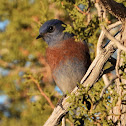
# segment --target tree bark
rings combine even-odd
[[[126,45],[126,8],[123,4],[115,2],[114,0],[99,0],[99,3],[106,8],[107,11],[108,9],[109,13],[111,13],[113,15],[122,22],[122,30],[121,34],[120,43],[124,45],[125,47]],[[126,79],[125,81],[122,77],[121,79],[116,80],[116,88],[117,92],[119,95],[118,101],[116,106],[113,108],[112,113],[116,115],[119,115],[117,116],[113,116],[112,118],[114,123],[115,122],[118,120],[119,122],[118,121],[118,126],[125,126],[126,124],[126,104],[122,104],[122,101],[126,101],[126,97],[122,98],[124,99],[120,98],[125,94],[126,94],[126,91],[120,86],[122,82],[123,83],[125,84],[126,83]],[[122,57],[119,62],[121,66],[123,60]],[[122,113],[124,114],[121,114]]]
[[[126,8],[122,3],[118,3],[113,0],[99,0],[100,3],[105,7],[108,12],[109,10],[109,14],[110,13],[120,20],[123,21],[125,20],[126,16]]]

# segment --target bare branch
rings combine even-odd
[[[103,41],[105,37],[105,32],[102,30],[99,37],[97,44],[97,55],[99,55],[101,53],[102,49]]]
[[[109,31],[114,28],[122,24],[121,21],[118,21],[108,26],[108,31]]]
[[[97,55],[101,52],[103,47],[102,48],[103,44],[103,41],[105,37],[105,33],[102,29],[97,43]],[[122,24],[121,21],[118,21],[108,26],[108,31],[109,31],[118,26]]]
[[[66,126],[66,121],[64,116],[62,119],[62,126]]]
[[[98,104],[101,100],[105,92],[108,88],[109,86],[113,84],[113,82],[119,77],[117,76],[113,77],[113,78],[109,83],[108,81],[103,89],[102,89],[99,100],[94,104],[93,109],[95,109]]]
[[[118,50],[117,57],[116,68],[115,66],[116,70],[116,74],[120,79],[119,71],[120,59],[121,50],[119,48]]]
[[[120,41],[119,41],[110,34],[104,26],[103,27],[103,31],[104,31],[106,36],[109,40],[113,41],[113,45],[114,43],[117,47],[118,48],[121,50],[125,51],[126,53],[126,47],[121,44]]]
[[[100,96],[100,100],[103,96],[103,95],[110,85],[113,84],[114,80],[118,78],[118,76],[114,76],[116,77],[112,77],[114,78],[106,85],[105,86],[102,90]]]
[[[95,7],[97,8],[98,16],[100,19],[102,15],[101,12],[101,6],[100,8],[99,3],[95,3]]]
[[[105,92],[109,87],[109,85],[110,87],[117,78],[118,80],[118,76],[117,75],[113,77],[110,82],[107,80],[106,83],[105,87],[102,89],[99,100],[95,103],[93,109],[95,109],[98,104],[101,100]],[[120,74],[121,77],[123,74]]]
[[[97,43],[97,54],[98,56],[101,52],[103,47],[103,41],[105,37],[105,31],[103,30],[102,29]],[[100,6],[98,2],[96,2],[95,5],[96,9],[97,7],[98,16],[102,22],[103,18],[105,19],[106,17],[106,11],[104,7],[104,5],[103,7],[100,3]],[[116,27],[121,24],[121,21],[119,21],[115,23],[108,26],[108,29],[109,31],[115,27]],[[102,26],[101,28],[103,28]]]
[[[110,83],[108,78],[106,74],[105,73],[102,77],[105,84],[106,85],[108,85]]]
[[[112,44],[113,42],[112,40],[111,44],[106,45],[108,46],[106,47],[105,48],[101,53],[99,57],[98,54],[95,59],[90,66],[84,77],[82,78],[81,83],[82,85],[84,82],[88,77],[91,73],[93,70],[95,66],[96,68],[96,66],[98,63],[98,58],[102,56],[101,55],[105,52],[104,51],[106,52],[108,49],[109,48],[113,47],[112,46],[113,45],[114,47],[114,44]],[[119,33],[116,37],[116,39],[119,39],[120,38],[120,34]],[[107,58],[105,57],[104,56],[103,54],[103,59],[104,61],[105,59],[104,58]],[[109,46],[107,45],[111,45]],[[106,51],[106,49],[107,49],[107,50]],[[106,53],[105,55],[106,56]],[[96,69],[96,71],[97,71],[97,70]],[[94,72],[94,74],[95,74],[95,73]]]

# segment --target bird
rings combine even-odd
[[[80,41],[76,42],[74,36],[76,36],[72,33],[67,32],[63,31],[66,29],[66,24],[60,20],[56,19],[52,19],[47,21],[41,26],[39,30],[39,34],[36,39],[42,38],[47,44],[48,46],[46,50],[46,56],[47,62],[49,65],[50,66],[53,78],[56,84],[60,89],[63,93],[64,95],[71,92],[77,85],[77,83],[81,81],[82,78],[85,74],[89,67],[91,63],[91,62],[88,45],[87,44],[85,41]],[[84,120],[83,119],[79,119],[80,125],[77,126],[81,126],[84,124]],[[75,114],[78,114],[77,109],[79,109],[78,107],[75,111]],[[62,107],[62,105],[60,102],[59,105],[60,103]]]
[[[91,62],[88,45],[87,44],[85,41],[81,41],[76,42],[74,36],[76,36],[72,33],[66,32],[63,31],[66,29],[66,24],[60,20],[56,19],[52,19],[47,21],[41,26],[39,30],[39,34],[36,39],[42,38],[47,44],[48,46],[46,50],[46,58],[47,62],[49,65],[50,66],[53,78],[56,84],[64,94],[69,93],[75,88],[85,74],[89,67],[91,63]]]

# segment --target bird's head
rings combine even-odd
[[[47,42],[48,46],[54,46],[58,44],[60,44],[60,42],[69,38],[73,36],[74,35],[66,32],[62,32],[66,29],[65,28],[63,25],[65,25],[63,22],[57,19],[51,19],[53,20],[49,20],[42,25],[39,30],[39,36],[35,39],[43,38],[43,40]]]

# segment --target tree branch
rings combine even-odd
[[[121,21],[118,21],[108,26],[108,31],[109,31],[114,28],[122,24]]]
[[[81,83],[82,85],[83,83],[88,77],[90,75],[94,68],[98,63],[99,58],[101,58],[102,57],[104,61],[106,57],[104,57],[104,54],[105,56],[108,55],[103,53],[108,53],[107,52],[107,50],[111,50],[107,48],[110,48],[116,46],[112,43],[114,42],[112,40],[104,49],[104,51],[103,49],[101,53],[98,57],[98,54],[95,59],[90,66],[84,77],[82,78]],[[120,37],[120,32],[116,37],[116,39],[119,39]],[[103,54],[103,58],[102,55],[102,53]],[[111,43],[111,44],[110,45],[110,43]],[[115,47],[115,48],[116,48],[117,47]],[[96,69],[96,71],[97,71],[97,70]],[[95,73],[94,74],[95,76]]]
[[[126,47],[121,44],[120,41],[119,41],[112,36],[103,25],[103,28],[102,28],[105,33],[105,34],[108,39],[113,41],[113,45],[114,43],[117,47],[118,48],[121,50],[125,51],[126,53]]]
[[[105,30],[102,29],[104,28],[102,25],[101,29],[102,27],[101,31],[97,44],[97,55],[101,53],[103,46],[103,41],[105,37],[105,32],[106,34]],[[97,9],[99,20],[102,21],[104,17],[105,20],[106,16],[106,12],[105,14],[106,11],[104,7],[98,4],[100,3],[96,2],[95,5],[95,6]],[[119,21],[117,22],[112,24],[108,26],[108,31],[109,31],[114,28],[121,24],[121,21]]]
[[[47,96],[46,95],[41,88],[38,81],[34,78],[34,77],[30,76],[29,77],[36,85],[41,94],[47,101],[52,109],[54,109],[54,106],[49,97]]]
[[[108,12],[110,13],[120,20],[123,21],[125,20],[126,16],[126,8],[122,3],[118,3],[113,0],[99,0],[99,1],[106,9],[106,10],[110,11]]]

